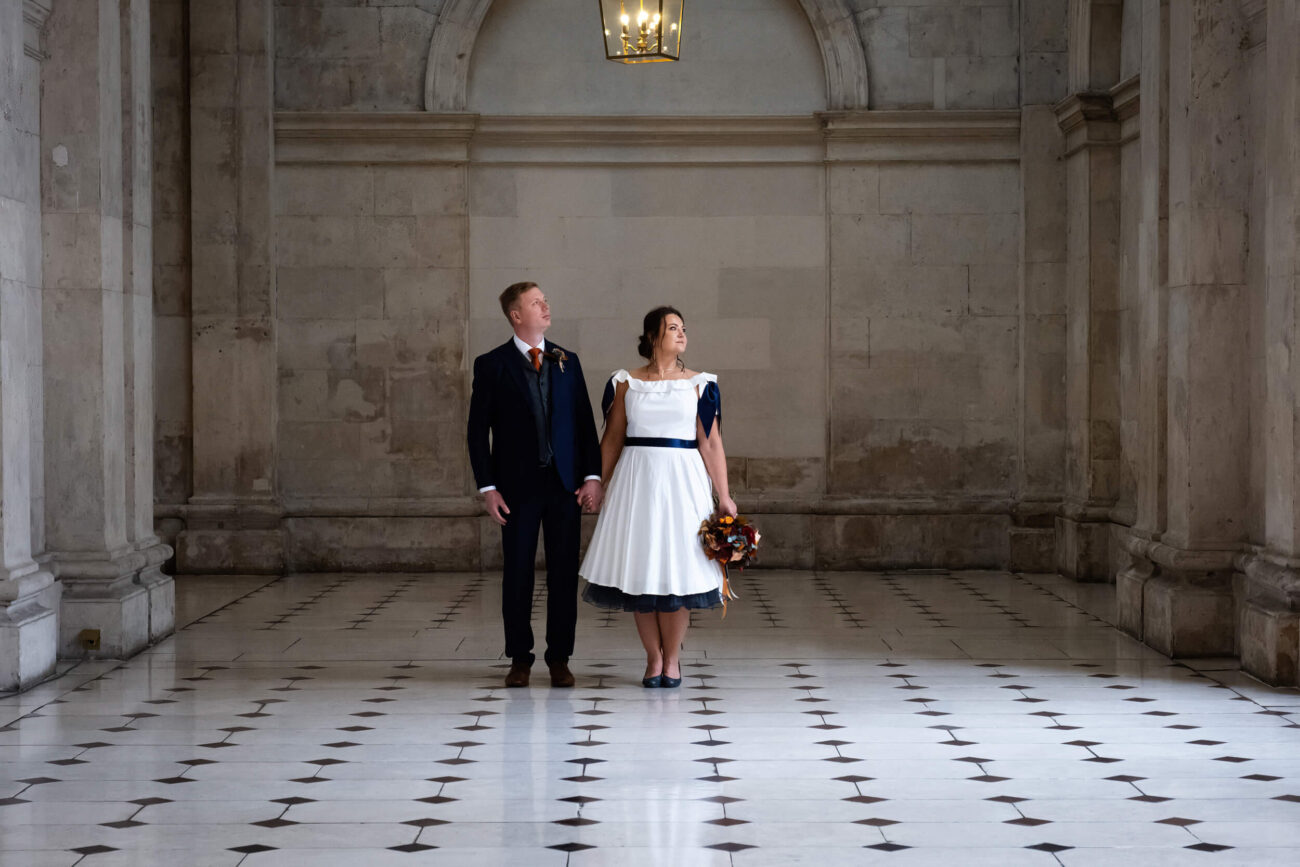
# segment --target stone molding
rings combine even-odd
[[[1060,129],[1065,136],[1066,144],[1063,156],[1068,157],[1082,149],[1094,147],[1117,147],[1120,143],[1120,127],[1112,95],[1108,92],[1089,92],[1085,91],[1068,96],[1054,107]]]
[[[1018,161],[1019,155],[1020,112],[1016,111],[928,111],[830,112],[813,115],[752,117],[486,116],[471,114],[320,112],[278,112],[275,116],[276,159],[279,164],[468,163],[584,164],[588,165],[750,163],[819,164],[829,161]]]
[[[24,29],[23,40],[24,53],[29,57],[38,61],[43,61],[46,57],[43,45],[43,34],[46,23],[51,13],[51,0],[23,0],[22,9]]]
[[[596,164],[671,163],[820,163],[824,157],[823,134],[815,117],[809,116],[737,117],[535,116],[482,116],[470,145],[473,163],[542,162]]]
[[[425,110],[438,113],[457,113],[466,111],[468,72],[479,31],[493,0],[447,0],[439,16],[431,41],[425,79]],[[864,49],[848,0],[798,0],[813,29],[823,60],[827,92],[827,108],[833,110],[868,108],[868,73]]]
[[[1146,539],[1130,530],[1121,535],[1121,546],[1131,555],[1159,566],[1180,572],[1223,572],[1235,570],[1240,546],[1217,549],[1183,549],[1152,539]]]
[[[1234,562],[1235,567],[1251,581],[1253,587],[1272,597],[1276,597],[1276,601],[1285,602],[1292,610],[1300,610],[1300,560],[1278,556],[1264,550],[1252,549],[1237,555]]]
[[[275,158],[278,164],[314,163],[462,163],[468,160],[468,142],[478,123],[478,115],[468,114],[320,112],[278,112],[274,114]]]
[[[826,159],[833,162],[856,161],[864,162],[933,160],[938,161],[1018,161],[1020,157],[1020,134],[1021,114],[1019,110],[894,110],[888,111],[863,111],[827,112],[819,114],[826,134]]]

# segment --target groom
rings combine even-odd
[[[504,558],[502,601],[506,652],[512,663],[504,683],[508,687],[527,687],[534,657],[531,612],[539,528],[544,531],[547,591],[546,659],[553,687],[572,687],[575,681],[567,665],[574,644],[581,510],[597,511],[603,498],[600,452],[591,406],[578,357],[543,339],[552,319],[545,295],[534,282],[511,284],[500,296],[501,306],[514,331],[513,339],[475,359],[468,425],[468,445],[472,469],[488,515],[501,526]]]

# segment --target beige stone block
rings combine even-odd
[[[1019,171],[1016,165],[999,163],[954,165],[914,164],[885,164],[879,167],[879,194],[880,212],[886,214],[912,213],[935,214],[1003,214],[1019,212]]]
[[[467,272],[462,268],[420,268],[416,269],[386,269],[382,272],[384,287],[384,314],[394,319],[439,319],[446,320],[463,319],[468,315]]]
[[[281,461],[301,461],[358,460],[360,456],[360,425],[347,422],[293,422],[283,421],[278,425],[277,444]]]
[[[467,227],[465,217],[420,216],[416,217],[376,217],[373,222],[361,223],[362,256],[375,266],[387,268],[433,267],[438,268],[463,268],[467,260]]]
[[[471,270],[513,268],[528,273],[537,268],[562,267],[569,263],[564,258],[564,238],[559,221],[528,218],[488,217],[473,216],[469,220],[469,233],[473,241],[469,252]],[[612,244],[606,248],[606,255],[621,255],[622,249]],[[495,290],[494,297],[504,288],[508,283]]]
[[[576,348],[582,353],[582,360],[588,384],[599,383],[603,390],[603,383],[610,372],[621,368],[632,369],[646,362],[636,352],[641,323],[639,317],[622,319],[593,319],[585,318],[579,321],[579,337]],[[696,361],[688,340],[688,350],[684,360],[689,364]],[[688,324],[688,336],[691,329]]]
[[[825,213],[822,170],[816,167],[764,166],[699,166],[695,167],[657,166],[613,173],[608,182],[612,198],[613,214],[621,217],[742,216],[818,215]]]
[[[376,496],[407,498],[446,497],[464,495],[469,487],[470,477],[467,460],[464,456],[463,430],[460,430],[459,455],[433,460],[407,459],[382,461],[370,464],[373,481],[372,487]]]
[[[506,168],[491,166],[472,166],[469,170],[469,213],[474,217],[519,217],[516,181],[518,170],[513,168]]]
[[[347,320],[293,320],[282,322],[278,325],[277,351],[279,368],[284,371],[329,370],[348,370],[354,368],[357,363],[355,322]]]
[[[436,166],[375,166],[374,171],[374,210],[378,215],[408,216],[454,216],[467,214],[467,198],[464,167]]]
[[[154,411],[157,421],[187,421],[190,417],[190,367],[191,327],[188,317],[170,316],[156,316],[154,320],[154,365],[153,369],[155,401]]]
[[[755,458],[747,460],[746,473],[746,485],[749,490],[758,492],[815,493],[823,490],[825,483],[824,461],[820,458]]]
[[[279,316],[284,319],[339,319],[378,318],[384,314],[384,273],[377,269],[344,268],[282,267],[277,270],[277,308]]]
[[[724,394],[724,420],[722,428],[726,450],[749,456],[749,460],[771,458],[797,457],[823,454],[825,447],[825,426],[820,417],[809,419],[792,419],[780,424],[746,423],[739,419],[733,418]]]
[[[829,171],[829,203],[830,213],[838,215],[867,214],[876,214],[880,212],[879,203],[879,167],[874,165],[831,165]]]
[[[946,61],[946,78],[944,83],[946,96],[946,107],[950,109],[1011,109],[1019,106],[1019,69],[1016,56],[1006,57],[949,57]]]
[[[771,347],[771,363],[774,368],[803,371],[809,374],[823,377],[827,367],[828,349],[828,322],[824,319],[789,319],[776,322],[772,332]]]
[[[930,57],[911,57],[909,43],[910,30],[908,9],[900,6],[865,8],[856,18],[866,52],[871,94],[871,109],[899,108],[933,108],[933,89],[934,62]]]
[[[278,467],[280,487],[283,494],[290,497],[346,497],[369,496],[371,487],[371,475],[365,465],[358,461],[343,459],[309,460],[292,460],[282,459]]]
[[[972,265],[969,269],[969,308],[971,313],[978,316],[994,315],[998,316],[1013,315],[1019,310],[1020,268],[1012,265]]]
[[[375,213],[376,199],[376,183],[370,167],[328,166],[290,165],[277,167],[274,187],[274,213],[278,215],[360,216]]]
[[[831,310],[836,317],[864,318],[878,316],[897,316],[918,315],[930,317],[959,314],[966,311],[968,302],[968,269],[964,266],[940,266],[881,265],[872,267],[833,268],[831,272]]]
[[[446,421],[462,417],[465,410],[466,400],[463,375],[459,371],[445,372],[426,371],[422,372],[391,372],[389,384],[390,391],[388,416],[392,421],[395,440],[398,435],[398,423],[409,421]],[[409,425],[405,430],[409,433]]]
[[[918,215],[911,216],[911,254],[913,263],[928,265],[983,264],[1016,264],[1019,254],[1019,217],[1013,214],[969,215]]]
[[[459,320],[406,319],[358,320],[356,324],[358,364],[368,366],[401,369],[433,367],[444,371],[461,369],[465,339],[464,322]]]
[[[417,518],[390,517],[378,518],[296,518],[285,521],[288,567],[298,571],[354,570],[361,571],[477,571],[479,567],[479,519],[471,517]]]
[[[1053,106],[1067,95],[1068,89],[1067,69],[1068,57],[1065,51],[1058,52],[1026,52],[1022,58],[1024,86],[1022,98],[1024,105]]]
[[[380,36],[380,16],[379,9],[338,5],[311,6],[283,5],[275,9],[275,48],[278,55],[291,58],[345,58],[353,60],[371,60],[380,57],[382,48]]]
[[[935,5],[908,9],[909,54],[913,57],[950,57],[956,55],[968,56],[977,54],[981,32],[981,11],[979,7],[944,6]]]
[[[815,318],[822,319],[826,316],[827,276],[824,268],[761,268],[740,267],[722,269],[718,275],[720,294],[718,312],[723,318],[742,313],[749,316],[769,316],[781,323],[792,319]]]
[[[514,191],[517,213],[524,216],[571,217],[609,217],[612,213],[611,175],[634,175],[634,171],[601,167],[548,167],[537,169],[519,169],[515,175]]]
[[[824,377],[801,371],[781,370],[745,371],[732,369],[719,376],[719,388],[722,394],[724,412],[730,418],[748,423],[761,423],[766,427],[803,421],[816,421],[819,425],[826,412],[826,394]]]
[[[353,218],[331,216],[283,216],[276,219],[276,260],[278,265],[292,267],[326,267],[349,268],[360,266],[377,267],[388,263],[373,261],[382,257],[374,252],[375,239],[372,232],[367,232],[363,243],[363,225],[368,229],[373,223],[360,224]]]
[[[364,77],[358,82],[359,72],[356,62],[347,59],[289,58],[277,55],[274,74],[275,102],[277,110],[316,111],[354,109],[363,108],[357,104],[356,87],[364,84]]]
[[[1020,12],[1019,4],[1008,3],[1000,6],[982,6],[980,12],[979,55],[987,57],[1016,57],[1020,50],[1020,27],[1018,19]]]
[[[460,493],[461,465],[465,463],[466,448],[464,423],[462,419],[455,419],[449,422],[434,422],[427,420],[409,420],[393,419],[388,453],[406,460],[431,461],[441,461],[449,468],[456,468],[458,472],[454,475],[435,474],[436,478],[442,490],[447,494]],[[447,481],[453,478],[457,480],[453,489],[448,489]]]
[[[830,363],[832,369],[849,371],[871,367],[871,320],[867,318],[837,316],[831,319],[829,341]]]
[[[692,368],[698,370],[764,370],[770,368],[771,344],[771,320],[755,318],[712,319],[694,319],[688,329],[688,352]]]
[[[1067,23],[1069,19],[1069,0],[1037,0],[1033,3],[1023,4],[1022,9],[1021,26],[1023,33],[1022,39],[1027,50],[1045,52],[1065,52],[1067,48]]]
[[[830,220],[830,251],[832,267],[867,269],[889,264],[907,264],[911,258],[910,248],[911,216],[892,216],[854,215],[850,216],[832,216]]]

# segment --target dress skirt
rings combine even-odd
[[[697,534],[702,522],[709,518],[713,508],[711,484],[698,449],[629,445],[623,449],[611,477],[595,532],[578,573],[588,582],[583,594],[584,601],[605,609],[643,612],[720,607],[721,568],[705,556]]]

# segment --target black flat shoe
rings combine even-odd
[[[662,675],[656,675],[652,677],[644,678],[643,677],[642,684],[644,688],[659,688],[661,685]]]

